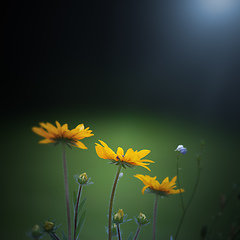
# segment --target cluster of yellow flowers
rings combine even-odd
[[[68,129],[68,124],[61,125],[57,120],[56,123],[56,127],[50,123],[45,123],[41,122],[39,127],[33,127],[32,130],[39,135],[46,138],[38,142],[43,144],[52,143],[56,143],[63,142],[79,148],[86,149],[88,148],[79,140],[85,139],[84,138],[93,136],[92,132],[89,128],[85,128],[83,124],[80,124],[75,128],[71,130]],[[145,168],[150,171],[148,165],[155,162],[151,160],[141,159],[150,153],[150,150],[135,151],[131,148],[128,149],[125,154],[123,149],[119,146],[116,153],[103,141],[99,140],[100,144],[96,142],[96,152],[99,157],[104,159],[108,159],[117,165],[121,165],[124,167],[129,167],[140,166]],[[160,183],[156,180],[156,176],[152,177],[145,175],[138,174],[134,176],[141,180],[145,185],[142,190],[142,195],[147,188],[154,191],[153,192],[163,196],[171,194],[176,194],[184,191],[183,189],[179,189],[175,190],[176,186],[176,175],[170,182],[168,176]]]

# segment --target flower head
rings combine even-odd
[[[175,151],[179,151],[180,153],[184,155],[185,154],[187,153],[187,149],[184,147],[182,146],[184,145],[178,145],[178,146],[175,150]]]
[[[84,174],[79,175],[78,180],[79,183],[81,184],[85,184],[88,180],[87,174],[86,173],[82,173]]]
[[[117,213],[115,214],[113,218],[113,222],[116,224],[122,223],[124,218],[124,214],[122,209],[119,209]]]
[[[147,175],[146,175],[136,174],[138,175],[134,175],[134,176],[142,181],[145,185],[142,190],[142,194],[144,194],[144,192],[148,187],[150,193],[154,193],[158,194],[162,196],[166,196],[172,194],[176,194],[184,191],[183,189],[179,189],[175,190],[174,188],[176,188],[176,182],[177,176],[173,177],[173,178],[169,183],[169,178],[167,177],[163,180],[161,184],[156,180],[156,175],[155,177],[151,177]]]
[[[94,183],[90,181],[91,179],[91,177],[88,177],[86,173],[81,173],[83,174],[77,175],[74,176],[77,183],[83,186],[85,186],[93,184]]]
[[[37,239],[41,239],[43,237],[44,233],[40,226],[39,225],[35,225],[30,232],[27,233],[27,234],[29,237],[37,240]]]
[[[89,130],[89,128],[84,128],[84,124],[80,124],[75,128],[71,130],[68,129],[68,124],[65,124],[61,126],[59,122],[57,120],[56,123],[56,127],[50,123],[45,123],[41,122],[39,127],[33,127],[32,130],[37,134],[45,138],[38,143],[46,144],[56,142],[54,143],[64,142],[73,146],[84,149],[88,149],[87,148],[82,142],[78,141],[87,137],[93,136],[95,134],[91,134],[92,130]]]
[[[131,148],[130,147],[124,155],[124,150],[120,147],[119,146],[116,153],[110,148],[109,148],[107,144],[100,140],[99,141],[102,145],[102,146],[96,142],[96,146],[95,146],[97,154],[100,158],[107,159],[111,160],[111,162],[117,165],[122,164],[123,167],[127,166],[128,167],[141,166],[145,168],[150,171],[152,171],[147,167],[150,163],[154,163],[154,161],[143,159],[142,158],[149,154],[151,150],[147,150],[135,151]]]
[[[47,232],[51,232],[55,230],[55,224],[54,223],[49,221],[45,221],[44,226],[43,226],[45,231]]]
[[[135,219],[136,223],[140,226],[144,226],[150,223],[150,220],[147,219],[145,214],[142,213],[141,212],[137,218],[135,216]]]

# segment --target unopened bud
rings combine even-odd
[[[52,232],[54,230],[55,224],[51,222],[47,221],[45,221],[44,226],[44,230],[47,232]]]
[[[81,173],[83,174],[79,175],[78,180],[79,184],[83,184],[87,183],[88,179],[88,178],[86,173]]]
[[[137,223],[142,226],[150,222],[149,221],[148,219],[147,219],[145,214],[142,213],[141,212],[137,218]]]
[[[117,213],[114,215],[113,219],[114,223],[118,224],[123,222],[124,214],[122,209],[119,209]]]
[[[43,233],[39,225],[35,225],[32,229],[32,231],[30,233],[31,237],[35,239],[40,239],[42,237]]]

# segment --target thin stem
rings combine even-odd
[[[197,158],[198,162],[198,167],[197,176],[194,188],[192,194],[188,203],[185,209],[183,206],[183,211],[182,216],[179,223],[176,234],[174,240],[177,240],[178,235],[183,222],[185,216],[193,199],[196,192],[196,190],[198,186],[200,178],[201,169],[200,165],[201,155],[201,153],[198,160]],[[177,170],[178,168],[179,156],[178,155],[177,166]],[[182,202],[183,205],[183,201],[182,194],[180,191]],[[180,181],[178,181],[179,187],[180,189]],[[177,174],[177,177],[179,180],[178,176]],[[178,170],[177,173],[178,175]]]
[[[177,177],[179,189],[181,189],[179,175],[179,165],[180,155],[180,151],[177,156]],[[183,198],[181,190],[180,192],[181,202],[183,210],[183,213],[185,211]]]
[[[67,173],[67,169],[66,156],[65,147],[64,143],[62,143],[62,147],[63,161],[64,180],[65,190],[66,201],[67,213],[68,230],[68,240],[71,240],[71,223],[70,208],[69,193],[68,180]]]
[[[75,208],[74,224],[74,240],[76,239],[76,232],[77,226],[78,210],[80,199],[81,194],[82,190],[82,186],[80,183],[79,187],[78,196],[77,195],[77,200]]]
[[[111,240],[112,235],[111,232],[112,215],[112,211],[113,205],[114,196],[118,180],[119,176],[122,166],[120,163],[115,177],[115,178],[112,190],[110,201],[109,208],[109,212],[108,227],[108,239]]]
[[[54,233],[51,233],[49,234],[57,240],[60,240],[58,236]]]
[[[155,240],[156,232],[156,225],[157,213],[158,199],[158,194],[155,194],[155,199],[154,208],[153,223],[153,233],[152,234],[153,240]]]
[[[118,240],[121,240],[122,239],[121,236],[120,224],[117,224],[117,228]]]
[[[134,240],[137,240],[139,234],[141,229],[141,226],[139,226],[135,235]]]
[[[183,210],[183,213],[179,223],[178,227],[174,240],[178,239],[177,238],[182,224],[187,211],[188,211],[190,205],[194,197],[199,181],[200,177],[200,168],[198,168],[197,178],[196,181],[192,194],[188,203],[186,209]]]

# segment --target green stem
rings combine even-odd
[[[118,240],[121,240],[122,239],[121,236],[120,224],[117,224],[117,228]]]
[[[183,222],[185,216],[193,199],[196,192],[196,190],[198,186],[200,177],[201,170],[200,163],[200,159],[198,162],[198,166],[197,177],[193,191],[189,201],[185,209],[183,206],[183,211],[182,216],[179,223],[176,234],[174,240],[177,240],[178,235]],[[182,205],[183,203],[182,192],[180,192],[182,201]],[[179,159],[178,157],[177,164],[177,169],[178,167],[178,163]],[[179,187],[180,189],[180,181],[178,181]],[[179,180],[178,176],[177,174],[177,177]],[[178,175],[178,172],[177,173]]]
[[[177,175],[178,185],[179,189],[181,189],[179,175],[179,165],[180,155],[180,151],[177,156]],[[181,202],[183,210],[184,213],[185,210],[183,198],[181,190],[180,192]]]
[[[64,180],[65,190],[66,201],[67,213],[68,230],[68,240],[71,240],[71,222],[70,209],[69,192],[68,182],[67,171],[66,154],[65,149],[65,145],[66,144],[62,143],[62,147],[63,161]]]
[[[111,233],[112,217],[112,212],[114,197],[115,192],[119,176],[122,166],[120,163],[115,177],[115,178],[112,190],[110,201],[109,208],[109,212],[108,227],[108,240],[111,240],[112,235]]]
[[[155,198],[154,209],[153,222],[153,226],[152,239],[155,240],[156,234],[156,225],[157,213],[158,199],[158,194],[155,194]]]
[[[141,229],[141,226],[139,226],[135,235],[134,240],[137,240],[139,233]]]
[[[58,236],[54,233],[50,233],[51,236],[57,240],[60,240]]]
[[[82,186],[80,183],[79,187],[78,196],[77,195],[77,200],[75,208],[75,212],[74,223],[74,240],[76,239],[76,233],[77,225],[77,221],[78,215],[77,217],[78,213],[78,208],[80,200],[80,198],[82,190]]]

